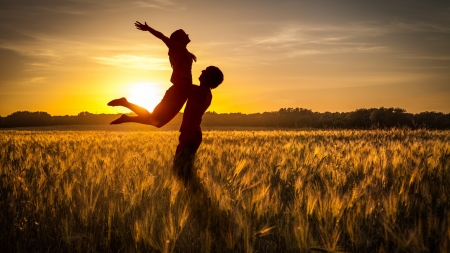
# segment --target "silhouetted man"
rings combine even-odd
[[[212,100],[212,96],[211,89],[217,88],[223,81],[224,77],[222,71],[218,68],[214,66],[210,66],[203,70],[199,78],[200,86],[194,85],[191,86],[188,94],[188,99],[186,105],[180,130],[179,143],[176,150],[173,167],[175,174],[184,181],[185,185],[193,178],[193,166],[195,155],[202,141],[202,137],[201,124],[203,115],[210,105]]]

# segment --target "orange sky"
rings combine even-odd
[[[165,45],[150,34],[134,29],[135,20],[145,22],[168,36],[175,30],[181,28],[189,34],[192,41],[187,48],[199,58],[192,68],[195,84],[201,71],[209,65],[219,66],[225,74],[225,82],[213,92],[213,102],[209,111],[251,113],[277,110],[283,107],[299,107],[319,111],[350,111],[360,108],[383,107],[401,107],[409,112],[434,111],[450,113],[450,1],[370,1],[305,1],[272,0],[246,1],[178,1],[164,0],[120,1],[77,0],[45,1],[20,0],[0,2],[0,116],[6,116],[16,111],[45,111],[53,115],[74,115],[80,112],[105,113],[128,112],[124,109],[107,107],[106,103],[112,99],[124,96],[138,103],[143,103],[151,110],[170,85],[171,70]]]

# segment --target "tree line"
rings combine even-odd
[[[314,112],[308,109],[300,108],[282,108],[278,111],[248,114],[238,113],[224,113],[206,112],[203,118],[202,126],[248,127],[292,128],[342,129],[375,129],[398,128],[405,127],[413,129],[421,128],[434,129],[450,129],[450,113],[446,114],[439,112],[423,112],[415,114],[407,113],[406,110],[399,108],[382,108],[358,109],[351,112]],[[53,116],[45,112],[17,111],[5,117],[0,117],[0,128],[26,127],[43,126],[66,125],[106,125],[121,115],[119,114],[94,114],[87,112],[82,112],[77,115]],[[180,126],[182,119],[182,113],[179,113],[172,121],[168,123],[168,126]]]

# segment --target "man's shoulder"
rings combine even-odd
[[[210,89],[207,87],[201,86],[194,84],[192,84],[189,89],[192,91],[190,92],[202,92],[211,93],[211,89]]]
[[[190,86],[189,98],[191,99],[199,101],[203,101],[207,99],[213,95],[210,94],[212,94],[210,89],[206,87],[200,86],[194,84]]]

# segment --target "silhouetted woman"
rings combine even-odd
[[[196,61],[196,57],[187,50],[187,45],[190,41],[189,36],[181,29],[174,31],[169,38],[160,32],[150,27],[146,23],[142,24],[136,20],[135,25],[137,29],[150,32],[151,34],[160,39],[165,43],[169,50],[168,55],[173,71],[171,78],[172,86],[166,92],[161,102],[157,105],[152,113],[142,107],[129,102],[124,97],[110,101],[107,105],[112,106],[122,106],[127,108],[137,114],[137,116],[128,116],[124,114],[119,118],[110,123],[117,124],[132,122],[156,126],[158,128],[163,126],[176,116],[183,106],[187,99],[189,87],[192,85],[192,76],[191,72],[192,66],[192,62]]]

